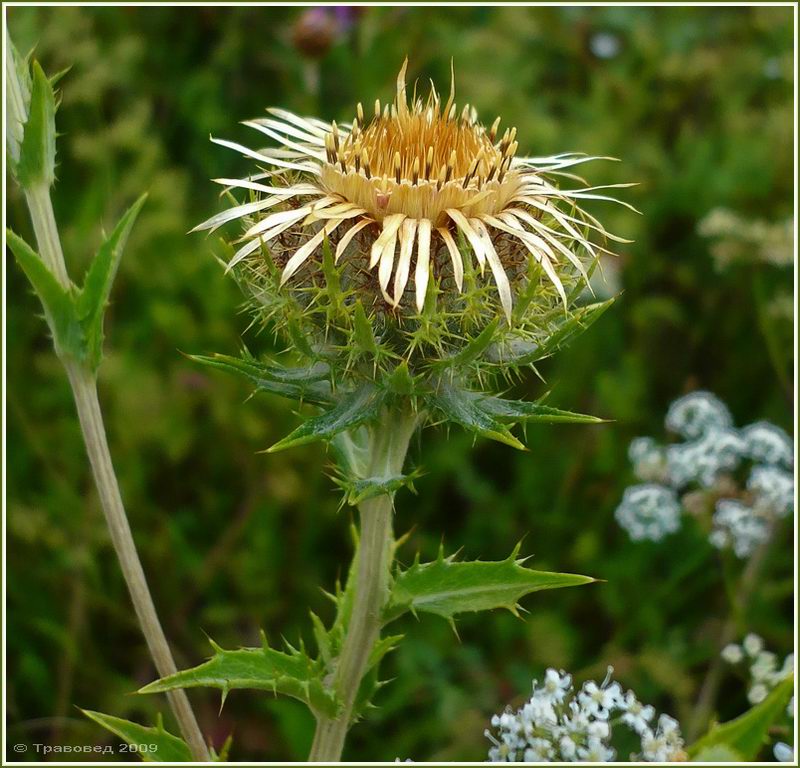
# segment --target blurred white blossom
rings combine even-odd
[[[697,439],[689,442],[671,444],[667,449],[667,468],[668,478],[672,486],[679,489],[694,482],[705,488],[712,487],[721,474],[735,470],[742,459],[745,445],[735,430],[727,428],[710,428]]]
[[[765,464],[782,466],[787,468],[793,466],[793,447],[792,442],[786,432],[770,422],[758,421],[742,429],[742,435],[745,445],[746,455],[755,462]]]
[[[789,472],[774,466],[755,466],[750,474],[747,484],[747,488],[753,495],[757,504],[763,505],[778,517],[786,517],[792,512],[794,501],[794,478]]]
[[[700,437],[711,430],[723,430],[734,426],[729,409],[721,400],[711,393],[704,391],[695,391],[676,400],[670,405],[665,418],[665,425],[668,430],[678,434],[685,438],[695,439]]]
[[[793,223],[791,218],[773,223],[741,217],[728,209],[719,208],[711,211],[699,224],[698,231],[700,235],[714,240],[710,250],[718,269],[723,270],[735,262],[765,263],[780,267],[792,266],[793,261]]]
[[[719,549],[732,548],[737,557],[745,558],[752,554],[759,545],[768,539],[770,531],[767,521],[764,517],[757,514],[754,508],[748,506],[740,501],[732,499],[722,499],[717,502],[716,507],[712,520],[714,528],[710,536],[711,544]]]
[[[628,451],[628,456],[633,466],[634,474],[644,482],[663,482],[667,476],[667,466],[666,449],[650,437],[638,437],[631,442]]]
[[[644,540],[659,541],[667,535],[678,530],[680,526],[680,505],[674,491],[656,484],[647,484],[629,487],[625,490],[622,501],[615,511],[615,517],[617,521],[635,541]]]
[[[635,475],[646,484],[627,488],[615,513],[616,520],[634,540],[660,540],[679,529],[683,510],[705,520],[710,527],[709,542],[718,549],[731,549],[738,558],[751,556],[758,546],[769,539],[776,521],[789,516],[794,508],[793,443],[785,431],[767,421],[757,421],[737,431],[727,405],[710,392],[698,391],[679,398],[670,405],[665,420],[666,428],[683,439],[664,446],[651,437],[638,437],[631,442],[628,453]]]

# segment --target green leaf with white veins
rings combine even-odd
[[[134,748],[126,758],[131,758],[133,754],[138,755],[144,762],[192,762],[193,758],[187,744],[180,738],[166,731],[160,717],[155,727],[146,727],[134,722],[93,711],[81,710],[84,715],[115,735]]]
[[[448,619],[459,613],[504,608],[516,614],[519,600],[526,595],[538,591],[587,584],[596,580],[582,575],[536,571],[523,567],[524,559],[518,559],[519,544],[507,559],[502,561],[456,561],[453,556],[445,558],[441,552],[436,561],[422,564],[418,562],[396,575],[384,616],[385,622],[390,622],[408,611],[433,613]]]
[[[333,408],[325,411],[319,416],[309,418],[297,429],[267,450],[270,453],[321,440],[330,440],[343,431],[351,429],[375,418],[382,403],[381,393],[372,385],[364,385],[358,389],[343,395]]]
[[[320,659],[312,659],[305,651],[289,647],[287,652],[278,651],[269,647],[266,643],[260,648],[224,649],[212,642],[215,654],[206,662],[196,667],[178,672],[149,684],[139,690],[140,694],[158,693],[194,687],[210,687],[220,689],[223,693],[223,702],[229,691],[236,689],[257,689],[290,696],[306,703],[312,711],[333,718],[339,709],[333,693],[323,684],[324,664]]]
[[[534,402],[510,400],[452,386],[441,384],[436,392],[428,396],[428,400],[434,411],[442,415],[446,421],[455,423],[482,436],[502,442],[519,449],[524,449],[524,445],[511,433],[509,427],[518,422],[577,423],[602,423],[601,419],[593,416],[566,411]]]
[[[189,355],[190,359],[210,367],[242,375],[255,385],[258,390],[316,405],[330,405],[333,401],[330,385],[328,381],[329,371],[328,365],[320,361],[310,366],[298,367],[286,367],[276,363],[261,362],[245,352],[241,358],[220,354],[210,356],[196,355]]]

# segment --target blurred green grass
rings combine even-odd
[[[55,206],[69,266],[79,276],[106,230],[141,191],[151,192],[122,262],[106,324],[107,354],[99,382],[115,464],[157,605],[181,666],[196,663],[209,653],[204,631],[223,645],[256,644],[260,626],[272,637],[308,635],[307,611],[330,612],[319,587],[330,588],[349,560],[348,511],[342,511],[320,447],[267,456],[257,454],[296,423],[286,402],[266,396],[250,400],[244,383],[198,370],[181,352],[236,351],[248,324],[235,286],[213,258],[214,242],[185,232],[220,206],[209,177],[242,175],[247,161],[208,143],[209,134],[246,142],[254,138],[239,122],[273,104],[330,119],[348,119],[356,101],[390,97],[398,64],[409,54],[411,77],[446,88],[453,56],[459,101],[474,103],[483,119],[518,126],[522,152],[545,155],[572,150],[619,157],[620,164],[598,163],[585,172],[592,183],[641,182],[625,196],[645,214],[597,208],[608,228],[634,239],[606,269],[623,293],[611,311],[570,349],[542,367],[546,385],[530,375],[517,394],[535,397],[551,387],[553,403],[612,419],[601,427],[530,428],[527,454],[458,434],[425,431],[414,455],[426,472],[415,495],[398,497],[397,530],[415,529],[401,555],[434,554],[440,540],[471,557],[504,557],[521,537],[536,567],[588,573],[607,583],[531,597],[526,622],[505,614],[462,619],[459,642],[444,621],[406,621],[407,640],[386,664],[385,675],[396,679],[378,698],[379,709],[353,731],[348,754],[352,759],[483,759],[486,716],[525,694],[546,665],[600,677],[609,662],[623,683],[678,718],[688,716],[711,654],[726,599],[717,555],[691,523],[660,544],[632,544],[613,521],[613,510],[632,478],[625,454],[636,434],[662,435],[662,416],[670,399],[701,386],[729,402],[738,424],[766,417],[791,431],[791,400],[769,356],[758,315],[767,297],[791,291],[791,271],[749,262],[718,272],[697,223],[718,206],[770,222],[786,219],[792,211],[792,16],[790,8],[476,7],[340,9],[329,49],[315,61],[296,48],[301,8],[11,8],[10,31],[21,51],[32,47],[48,72],[73,67],[63,80]],[[22,274],[8,261],[8,738],[18,742],[101,743],[105,738],[74,706],[150,722],[165,701],[127,695],[154,677],[102,524],[66,383]],[[313,723],[298,704],[253,693],[233,694],[218,718],[216,694],[192,692],[204,727],[218,744],[233,730],[235,760],[304,759]],[[792,642],[791,540],[784,530],[742,629],[759,631],[775,651],[786,653]],[[718,713],[723,720],[746,709],[743,685],[733,677],[725,681]],[[22,200],[9,182],[8,224],[28,237],[31,231]],[[270,339],[245,332],[251,350],[269,349]],[[789,361],[790,326],[779,328]]]

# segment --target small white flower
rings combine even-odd
[[[667,739],[670,740],[675,736],[680,734],[680,726],[677,720],[666,714],[660,714],[658,721],[658,728]]]
[[[726,531],[719,529],[711,532],[708,537],[709,543],[717,549],[724,549],[730,545],[730,538]]]
[[[656,484],[645,484],[628,487],[625,491],[621,502],[615,512],[615,519],[628,533],[633,540],[644,540],[658,541],[679,529],[681,509],[675,491]]]
[[[725,538],[732,546],[736,556],[743,559],[750,556],[755,550],[757,546],[767,540],[769,533],[769,527],[765,518],[754,509],[737,500],[731,499],[720,499],[716,505],[716,510],[713,516],[714,532],[720,531],[724,532]],[[716,546],[718,541],[723,541],[723,536],[714,538],[713,533],[709,540]]]
[[[726,405],[714,395],[708,392],[696,391],[680,398],[671,404],[666,415],[665,422],[667,429],[681,435],[686,438],[695,439],[712,429],[726,429],[732,427],[732,417]]]
[[[782,742],[778,742],[774,746],[773,750],[776,760],[780,762],[794,762],[794,749],[787,744]]]
[[[591,37],[589,45],[591,50],[594,55],[601,59],[610,59],[615,57],[618,53],[621,47],[619,38],[614,34],[607,32],[599,32]]]
[[[598,738],[590,738],[586,747],[580,747],[577,751],[581,761],[588,762],[608,762],[613,761],[616,755],[615,751]]]
[[[794,479],[790,473],[776,466],[756,466],[752,470],[747,483],[747,487],[755,496],[758,504],[762,505],[767,513],[771,513],[781,518],[791,514],[794,504]]]
[[[633,467],[633,471],[640,480],[647,482],[663,482],[666,478],[666,449],[650,437],[637,437],[629,444],[628,455]]]
[[[682,488],[692,483],[697,483],[703,487],[712,487],[720,475],[735,470],[744,455],[745,446],[743,441],[735,430],[711,428],[691,442],[677,443],[667,447],[667,470],[670,483],[676,488]]]
[[[625,710],[622,716],[622,721],[640,735],[649,727],[648,724],[652,719],[655,713],[654,708],[650,705],[644,705],[638,701],[633,691],[628,690],[620,707]]]
[[[591,738],[600,739],[600,740],[609,738],[610,734],[610,727],[607,721],[603,720],[597,720],[591,723],[590,723],[587,729],[587,733]]]
[[[744,659],[744,653],[740,645],[732,643],[724,647],[720,655],[728,664],[738,664]]]
[[[584,685],[578,696],[579,702],[589,715],[604,719],[608,717],[611,710],[617,707],[622,698],[621,688],[618,683],[613,683],[607,687],[599,686],[592,680]]]
[[[750,668],[750,673],[754,681],[761,682],[771,680],[776,672],[777,666],[777,658],[774,653],[767,651],[761,651],[752,664]]]
[[[577,751],[577,746],[574,740],[569,736],[562,736],[559,742],[559,748],[563,759],[570,761],[575,758]]]
[[[542,692],[546,695],[555,703],[560,704],[564,699],[567,693],[572,688],[572,680],[571,676],[563,672],[559,672],[551,668],[546,671],[544,681],[542,687]]]
[[[745,637],[742,644],[743,647],[748,656],[755,657],[763,650],[764,644],[763,639],[758,635],[754,633],[748,633]]]
[[[761,703],[768,696],[768,689],[763,683],[758,683],[750,688],[747,695],[749,702],[754,705]]]
[[[648,762],[670,762],[676,759],[682,749],[684,744],[677,721],[666,714],[662,714],[659,718],[656,733],[648,728],[641,733],[642,758]]]
[[[755,462],[789,467],[793,466],[793,448],[791,439],[784,431],[772,423],[764,421],[760,421],[743,428],[742,434],[746,447],[747,455]]]

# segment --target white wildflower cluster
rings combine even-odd
[[[749,633],[743,640],[741,644],[729,644],[722,650],[721,655],[725,661],[732,665],[746,664],[748,668],[749,679],[748,688],[748,699],[752,705],[758,704],[764,700],[772,689],[788,677],[794,673],[794,654],[788,654],[779,666],[777,655],[765,649],[763,639],[754,633]],[[794,717],[794,703],[792,699],[787,709],[787,716]]]
[[[493,716],[491,720],[492,729],[486,729],[485,734],[492,744],[489,750],[489,760],[494,762],[612,762],[618,757],[612,744],[613,727],[624,726],[636,734],[641,744],[641,753],[629,756],[632,761],[667,762],[685,759],[684,744],[677,721],[663,713],[656,721],[654,708],[639,701],[632,690],[623,691],[619,683],[611,681],[612,670],[609,666],[608,675],[601,684],[589,680],[576,693],[571,675],[549,668],[541,684],[534,680],[532,698],[520,709]]]
[[[670,405],[665,420],[666,428],[683,440],[664,446],[649,437],[636,438],[628,448],[635,475],[645,483],[627,489],[614,515],[633,540],[658,541],[679,529],[682,509],[689,494],[699,490],[712,501],[710,542],[717,548],[731,548],[739,558],[747,558],[769,535],[775,520],[789,516],[794,508],[793,442],[781,428],[761,420],[737,431],[727,405],[711,393],[698,391],[680,398]],[[736,484],[737,476],[745,482],[741,487]]]

